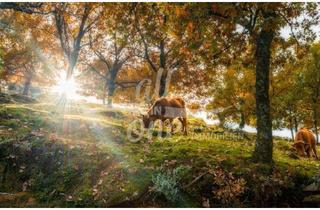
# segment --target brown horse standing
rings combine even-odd
[[[305,156],[310,157],[311,155],[311,149],[316,159],[318,159],[316,147],[316,140],[314,134],[309,130],[305,128],[301,128],[297,133],[295,137],[295,141],[293,146],[295,147],[297,151],[300,156]]]
[[[164,123],[167,119],[168,120],[170,121],[171,129],[171,134],[173,131],[173,126],[172,121],[176,118],[178,118],[182,124],[182,131],[186,136],[187,134],[187,118],[185,101],[180,97],[176,97],[170,98],[166,97],[162,97],[155,101],[155,102],[151,107],[145,116],[144,114],[143,117],[143,121],[145,128],[149,128],[151,122],[153,122],[157,120],[161,120],[162,122],[162,133],[164,130]]]

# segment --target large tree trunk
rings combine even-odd
[[[69,66],[67,71],[66,80],[70,80],[72,78],[73,72],[77,62],[78,53],[76,52],[72,53],[72,54],[69,59]]]
[[[160,45],[160,68],[164,69],[163,70],[160,80],[159,95],[159,97],[162,97],[166,95],[166,81],[167,77],[166,64],[165,45],[165,44],[164,40],[161,40]]]
[[[313,106],[313,116],[314,130],[316,137],[317,143],[319,143],[318,130],[318,116],[317,107],[317,103],[316,105],[317,100],[316,99],[312,101],[314,102]]]
[[[160,82],[159,93],[159,97],[167,96],[166,95],[166,90],[165,92],[166,88],[166,75],[162,75],[164,76],[161,76]]]
[[[33,75],[31,74],[33,73],[29,73],[27,76],[24,84],[23,95],[28,95],[29,93],[30,88]]]
[[[256,49],[256,106],[257,128],[257,136],[255,148],[253,154],[253,159],[258,162],[268,163],[272,163],[273,144],[272,139],[272,124],[270,112],[269,87],[270,56],[270,49],[274,34],[272,30],[268,29],[269,30],[261,30],[257,38]]]

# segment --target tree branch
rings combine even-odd
[[[99,76],[104,79],[106,79],[106,77],[102,74],[98,71],[100,70],[98,70],[92,65],[88,63],[85,64],[89,66],[89,69],[87,70],[92,70],[90,71],[94,72]]]
[[[134,87],[138,85],[140,81],[124,81],[122,82],[116,82],[115,84],[120,87],[123,88],[127,88]]]
[[[0,9],[14,9],[12,10],[23,12],[29,14],[36,13],[38,13],[34,10],[42,7],[43,3],[23,3],[5,2],[1,2],[0,5]]]
[[[293,27],[293,23],[289,21],[289,19],[279,11],[278,13],[285,21],[288,25],[289,25],[292,36],[295,40],[298,46],[300,46],[299,40],[297,38],[294,32]]]
[[[154,72],[157,72],[157,68],[155,64],[152,61],[149,56],[149,51],[148,47],[149,48],[147,43],[142,33],[140,28],[137,25],[137,29],[143,43],[144,47],[144,56],[141,58],[143,58],[147,61],[151,68]]]

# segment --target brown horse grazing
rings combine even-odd
[[[178,118],[182,124],[182,131],[186,136],[187,134],[187,118],[185,101],[180,97],[169,98],[167,97],[163,97],[156,100],[149,110],[146,115],[143,115],[143,121],[145,128],[149,128],[151,122],[153,122],[157,120],[161,120],[162,122],[162,133],[164,130],[164,123],[167,119],[168,120],[170,121],[171,129],[171,133],[173,133],[173,126],[172,121],[176,118]]]
[[[305,156],[310,157],[311,155],[311,149],[316,159],[318,159],[316,147],[316,140],[314,134],[309,130],[305,128],[301,128],[297,133],[295,137],[295,141],[293,146],[295,147],[299,155],[304,157]]]

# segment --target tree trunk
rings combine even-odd
[[[26,95],[26,97],[29,93],[30,88],[33,75],[31,74],[33,73],[29,73],[27,76],[24,84],[23,95]]]
[[[108,106],[111,107],[112,107],[113,99],[113,97],[115,89],[115,83],[113,82],[111,82],[108,87]]]
[[[166,76],[163,71],[163,75],[161,77],[160,82],[159,93],[159,97],[167,96],[166,95],[166,90],[165,92],[166,88]]]
[[[163,70],[160,80],[159,95],[159,97],[162,97],[166,95],[166,81],[167,77],[166,64],[165,45],[165,44],[164,40],[161,40],[160,45],[160,68],[164,69]]]
[[[244,100],[241,98],[239,101],[239,107],[238,111],[240,112],[240,118],[239,129],[242,130],[244,128],[245,124],[245,115],[243,110]]]
[[[112,107],[113,100],[113,96],[115,91],[116,86],[115,82],[117,73],[116,72],[118,71],[111,71],[110,77],[108,81],[108,106],[111,107]]]
[[[108,105],[107,103],[108,107],[112,107],[112,97],[114,97],[109,95],[108,98]]]
[[[107,92],[106,94],[108,86],[108,82],[106,79],[103,89],[102,101],[104,106],[106,104],[106,100],[105,100],[107,96]]]
[[[77,60],[72,54],[71,57],[69,60],[69,66],[67,71],[66,80],[70,80],[73,74],[73,73]]]
[[[318,122],[317,118],[318,120],[317,106],[316,101],[318,100],[314,100],[313,109],[313,116],[314,130],[316,137],[317,143],[319,143],[318,131],[317,127],[318,129]]]
[[[296,116],[294,116],[294,126],[296,134],[298,131],[298,125],[299,127],[298,122],[298,121]]]
[[[241,111],[240,114],[240,119],[239,128],[242,130],[244,128],[245,124],[245,117],[243,111]]]
[[[217,113],[217,115],[219,122],[219,127],[224,128],[225,126],[225,115],[222,113]]]
[[[294,141],[294,119],[291,109],[289,109],[290,119],[290,129],[291,133],[292,141]]]
[[[291,133],[292,141],[294,141],[294,131],[292,125],[290,128]]]
[[[269,30],[261,30],[257,38],[256,49],[256,106],[257,128],[257,137],[255,147],[253,154],[253,159],[258,162],[268,163],[272,163],[273,144],[272,139],[272,124],[270,112],[269,87],[270,56],[270,49],[274,34],[270,28]],[[269,21],[266,18],[265,21]]]

